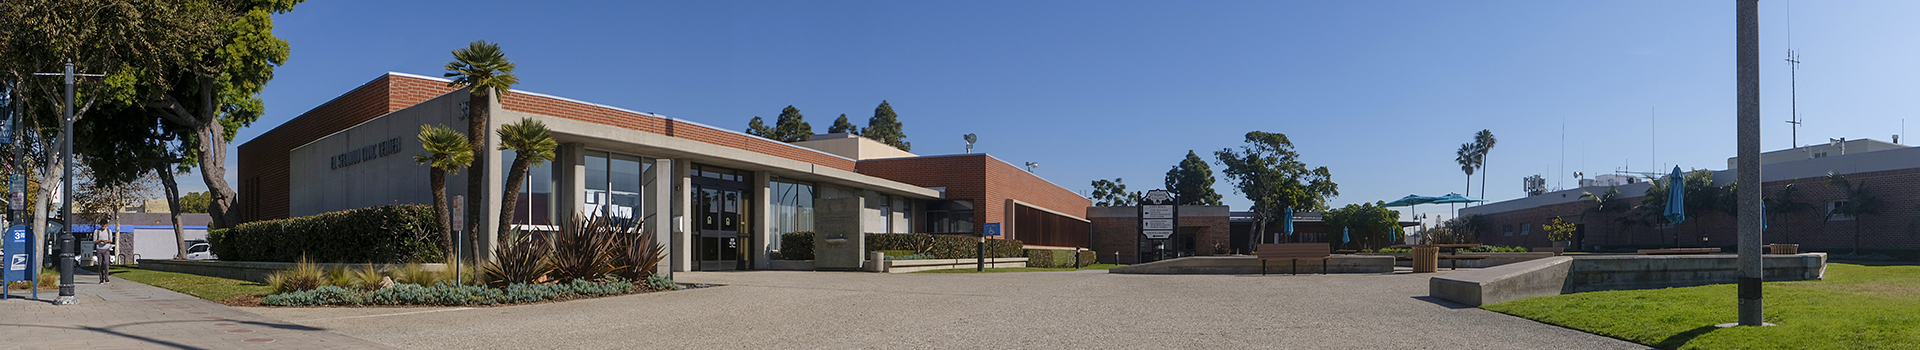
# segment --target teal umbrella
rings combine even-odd
[[[1343,245],[1350,242],[1350,231],[1348,227],[1343,227],[1343,232],[1342,243]]]
[[[1412,217],[1417,217],[1417,209],[1416,205],[1432,203],[1437,197],[1429,197],[1410,194],[1405,197],[1382,205],[1384,207],[1399,207],[1404,206],[1409,208]]]
[[[1686,184],[1679,167],[1675,166],[1668,178],[1668,198],[1663,216],[1672,224],[1679,224],[1685,220],[1684,205],[1685,201],[1684,194]]]
[[[1294,233],[1293,220],[1293,210],[1289,207],[1283,209],[1282,226],[1283,232],[1288,239],[1288,243],[1292,241],[1291,238]]]
[[[1466,196],[1455,193],[1449,193],[1448,195],[1436,197],[1431,197],[1435,199],[1431,203],[1441,204],[1452,203],[1462,203],[1481,202],[1485,202],[1485,200]]]

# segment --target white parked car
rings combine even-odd
[[[209,243],[196,243],[189,247],[186,259],[193,260],[214,260],[218,258],[211,252]]]

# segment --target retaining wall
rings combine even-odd
[[[1109,270],[1110,273],[1138,274],[1262,274],[1262,262],[1254,256],[1195,256],[1117,267]],[[1326,273],[1391,273],[1394,268],[1394,258],[1389,256],[1345,255],[1333,255],[1324,265]],[[1284,260],[1275,260],[1266,262],[1265,273],[1272,274],[1289,274],[1296,273],[1293,269],[1294,263]],[[1322,261],[1298,261],[1299,273],[1321,273],[1323,266]]]
[[[1736,283],[1738,279],[1737,254],[1715,254],[1711,255],[1617,256],[1558,256],[1472,271],[1457,272],[1430,278],[1430,296],[1472,306],[1476,306],[1534,297],[1594,291],[1651,289]],[[1806,253],[1789,255],[1763,255],[1764,277],[1766,281],[1821,280],[1824,276],[1826,253]]]

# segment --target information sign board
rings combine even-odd
[[[1170,230],[1144,230],[1143,233],[1147,238],[1154,239],[1166,239],[1170,237],[1174,231]]]
[[[1140,232],[1149,239],[1168,239],[1174,234],[1178,224],[1178,205],[1171,192],[1164,190],[1150,190],[1143,195],[1137,207],[1139,220],[1138,225]]]

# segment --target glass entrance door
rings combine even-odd
[[[741,269],[745,248],[740,232],[742,228],[743,195],[741,190],[707,188],[696,188],[697,203],[700,213],[700,270],[730,270]]]

